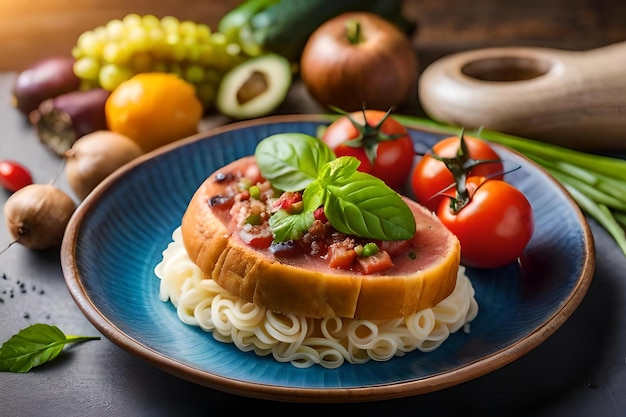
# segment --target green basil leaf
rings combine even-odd
[[[255,151],[255,158],[263,177],[271,182],[274,187],[284,191],[298,191],[303,190],[312,182],[317,179],[321,168],[324,164],[335,159],[334,153],[324,142],[310,135],[299,133],[282,133],[267,137],[258,144]]]
[[[332,180],[326,181],[326,191],[324,205],[326,217],[334,228],[344,233],[372,239],[389,240],[403,240],[413,238],[415,231],[415,220],[411,210],[399,194],[390,188],[381,180],[371,175],[356,170],[351,175],[346,175],[350,170],[353,163],[334,169],[324,171],[328,173],[333,172]]]
[[[0,371],[7,372],[25,373],[36,367],[52,360],[60,354],[66,344],[100,339],[98,337],[66,336],[58,327],[46,324],[34,324],[20,331],[0,346]]]
[[[303,211],[311,212],[311,213],[324,204],[325,191],[320,182],[321,181],[316,180],[308,185],[305,189],[302,196],[303,202]]]
[[[296,214],[291,214],[285,210],[279,210],[270,217],[269,221],[274,234],[274,242],[285,242],[291,240],[299,240],[311,226],[314,220],[313,213],[306,211]]]
[[[330,184],[342,184],[350,182],[352,176],[358,169],[360,162],[357,158],[344,156],[327,163],[323,166],[318,175],[318,178],[321,183],[323,188],[325,188]]]

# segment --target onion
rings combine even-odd
[[[311,96],[323,106],[333,106],[348,112],[361,110],[365,108],[383,110],[407,104],[415,92],[418,76],[418,63],[416,53],[410,39],[399,28],[375,14],[367,12],[348,12],[326,21],[312,34],[304,48],[300,64],[301,77]]]

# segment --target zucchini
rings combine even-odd
[[[293,62],[297,62],[306,43],[311,34],[324,22],[342,13],[353,11],[368,11],[379,15],[397,25],[406,33],[412,33],[417,25],[405,18],[403,14],[403,0],[248,0],[224,16],[227,22],[218,24],[218,30],[228,30],[230,35],[237,33],[238,41],[245,53],[251,56],[255,56],[269,52],[278,53]]]
[[[244,2],[222,17],[218,24],[217,31],[225,35],[228,40],[234,42],[239,42],[239,30],[244,25],[257,13],[280,1],[281,0],[249,0]]]

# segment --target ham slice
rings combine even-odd
[[[460,245],[456,237],[446,229],[430,211],[410,199],[404,198],[415,216],[417,228],[409,248],[393,257],[394,266],[382,272],[368,275],[329,267],[327,261],[319,257],[304,255],[294,258],[277,258],[267,249],[257,249],[245,244],[231,228],[223,210],[219,213],[209,202],[217,196],[225,195],[226,186],[217,176],[242,175],[256,165],[253,157],[245,157],[220,169],[207,178],[191,199],[182,221],[183,240],[190,259],[210,278],[231,293],[256,304],[284,313],[291,313],[313,318],[334,317],[358,318],[371,320],[402,317],[436,305],[453,291],[460,262]]]

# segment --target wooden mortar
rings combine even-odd
[[[453,54],[440,59],[427,67],[420,76],[418,95],[423,109],[433,119],[468,128],[484,128],[588,151],[613,150],[626,150],[626,41],[596,49],[575,52],[547,48],[525,47],[508,47],[486,48]]]

